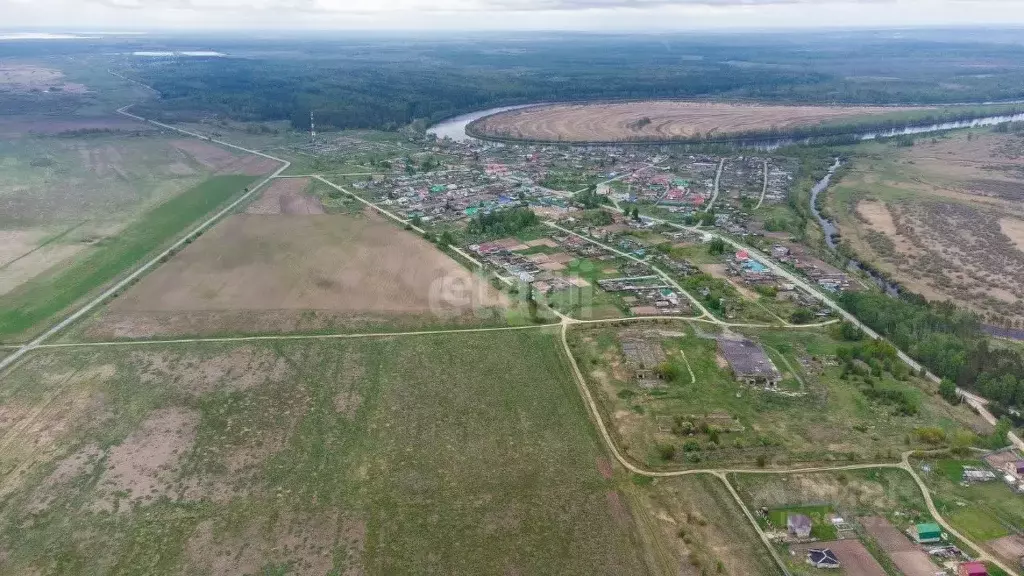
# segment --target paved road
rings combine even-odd
[[[141,266],[124,278],[39,336],[19,348],[13,353],[0,361],[0,374],[22,357],[89,313],[98,306],[160,263],[161,259],[169,256],[199,234],[209,228],[255,194],[265,185],[289,167],[291,162],[256,151],[245,148],[144,118],[127,112],[129,105],[116,111],[128,117],[187,135],[216,143],[231,148],[270,159],[282,164],[274,173],[263,180],[222,210],[189,232],[168,248]]]

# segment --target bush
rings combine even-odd
[[[954,382],[948,379],[943,379],[939,386],[939,393],[945,400],[951,404],[956,405],[961,402],[961,398],[957,392],[956,385]]]
[[[679,367],[669,362],[664,362],[655,370],[666,382],[675,382],[681,378],[681,371]]]
[[[931,445],[940,445],[946,442],[946,434],[942,429],[935,427],[922,427],[915,429],[914,433],[920,442]]]
[[[673,444],[659,444],[656,449],[660,458],[665,461],[671,461],[675,457],[676,453],[676,446]]]

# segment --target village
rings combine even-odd
[[[679,282],[695,277],[685,288],[726,319],[753,319],[801,323],[830,316],[814,296],[781,279],[756,258],[743,251],[707,255],[713,235],[684,230],[629,210],[634,206],[672,221],[713,227],[762,247],[775,261],[793,268],[828,293],[862,289],[863,285],[844,272],[819,259],[787,234],[767,231],[751,215],[756,208],[785,202],[795,169],[791,161],[758,156],[725,158],[703,154],[668,153],[651,148],[518,145],[428,139],[419,152],[389,160],[390,172],[356,179],[350,183],[355,192],[393,213],[437,233],[449,231],[464,250],[476,256],[505,281],[528,282],[538,294],[554,301],[565,298],[597,302],[597,316],[687,316],[695,313]],[[535,230],[503,237],[464,233],[467,224],[475,218],[515,208],[528,208],[543,220],[559,225],[540,237]]]

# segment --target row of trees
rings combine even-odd
[[[975,314],[958,308],[950,302],[930,303],[915,295],[904,294],[899,298],[891,298],[883,294],[867,292],[855,293],[851,292],[841,295],[840,303],[863,322],[890,340],[939,376],[963,388],[974,391],[1003,406],[1024,406],[1024,355],[1014,349],[992,346],[986,334],[982,331],[980,320]]]

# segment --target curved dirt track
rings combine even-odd
[[[502,112],[479,120],[474,126],[475,131],[492,137],[545,141],[584,142],[608,142],[634,139],[665,140],[696,137],[710,133],[722,135],[737,133],[815,125],[838,119],[895,112],[907,108],[852,106],[797,106],[668,101],[575,104],[557,104]]]

